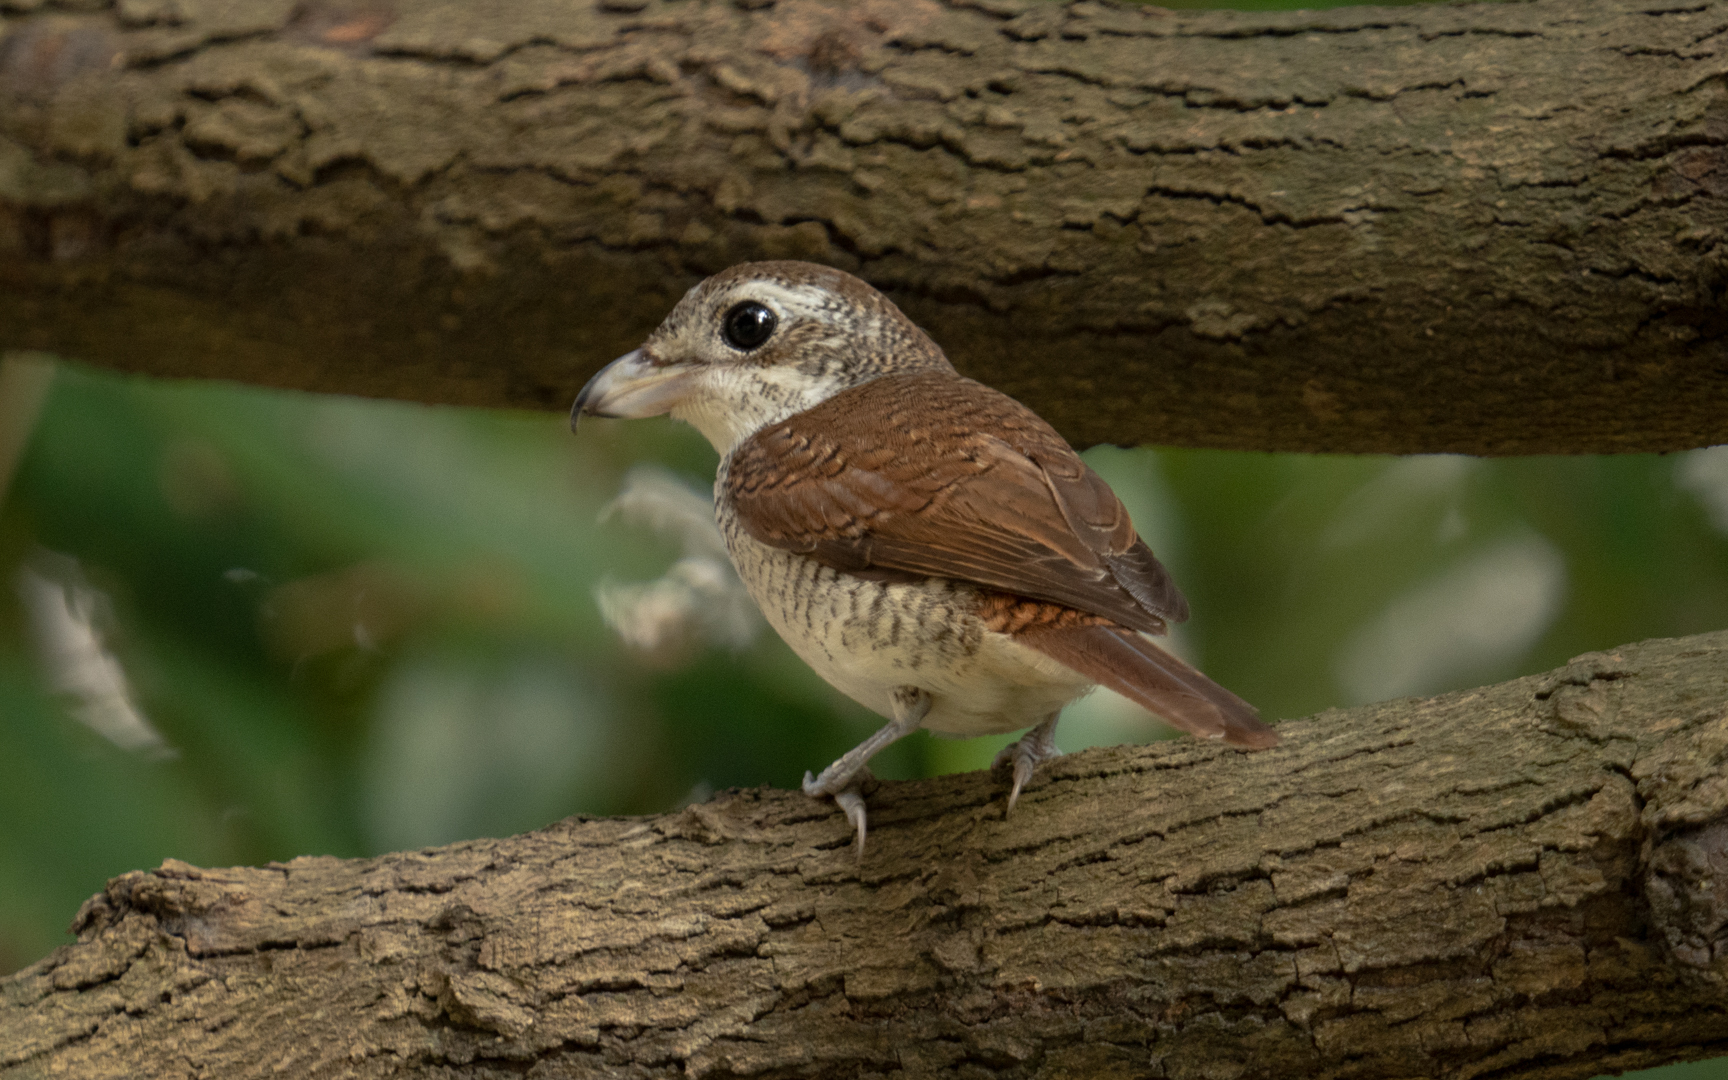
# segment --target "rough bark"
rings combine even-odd
[[[43,349],[130,370],[464,404],[563,407],[597,364],[634,345],[690,283],[740,259],[795,255],[854,269],[889,290],[971,372],[1027,400],[1075,440],[1291,450],[1505,453],[1670,450],[1728,440],[1728,322],[1723,275],[1728,179],[1728,2],[1614,0],[1252,14],[994,0],[550,0],[492,5],[424,0],[0,0],[0,297],[0,347]]]
[[[1728,632],[1593,653],[1547,675],[1426,700],[1406,699],[1285,723],[1282,747],[1250,755],[1192,741],[1088,752],[1054,762],[1006,821],[1001,779],[978,774],[879,786],[869,853],[855,865],[840,813],[793,792],[736,790],[671,815],[629,820],[568,820],[533,834],[356,861],[309,857],[266,867],[204,871],[179,862],[117,878],[78,914],[79,941],[0,984],[0,1077],[636,1076],[1277,1077],[1578,1077],[1728,1052]]]

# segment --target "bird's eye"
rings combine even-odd
[[[753,301],[744,301],[732,307],[724,316],[723,335],[730,345],[744,351],[750,351],[760,346],[771,336],[777,325],[777,319],[774,313],[763,304]]]

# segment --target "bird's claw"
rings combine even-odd
[[[1030,781],[1038,765],[1060,756],[1062,752],[1054,744],[1054,720],[1039,725],[1018,740],[999,751],[992,763],[993,770],[1011,762],[1013,767],[1013,782],[1007,805],[1007,813],[1012,811],[1024,786]]]
[[[831,798],[844,813],[855,831],[857,858],[862,859],[867,833],[867,816],[863,790],[866,783],[875,779],[866,767],[846,778],[843,784],[836,784],[826,769],[820,778],[807,771],[801,786],[805,794],[813,798]]]
[[[855,787],[850,787],[837,793],[833,797],[837,805],[842,809],[855,831],[856,858],[861,862],[867,837],[867,816],[863,794]]]
[[[1032,777],[1035,771],[1037,763],[1028,756],[1016,755],[1014,763],[1014,778],[1005,813],[1010,813],[1016,804],[1019,795],[1023,787]]]

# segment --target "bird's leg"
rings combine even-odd
[[[901,686],[892,693],[894,719],[826,768],[819,776],[812,777],[807,771],[802,787],[805,793],[814,797],[831,796],[848,787],[855,776],[864,769],[869,759],[886,746],[917,729],[929,712],[933,701],[926,692],[911,686]]]
[[[861,782],[869,776],[867,762],[880,750],[917,729],[930,711],[932,700],[929,694],[913,686],[897,687],[892,696],[893,719],[887,724],[815,776],[806,771],[801,790],[815,798],[832,797],[855,828],[858,855],[861,859],[867,832],[867,823]]]
[[[1055,746],[1054,735],[1060,714],[1056,714],[1037,725],[1018,740],[1001,749],[992,764],[993,770],[1012,760],[1014,777],[1007,810],[1011,812],[1024,785],[1030,780],[1039,764],[1061,756],[1062,752]]]

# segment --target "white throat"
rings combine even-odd
[[[760,430],[820,404],[847,386],[839,377],[814,378],[806,373],[787,367],[748,368],[728,367],[714,369],[705,375],[699,392],[689,394],[672,409],[670,415],[698,429],[722,457]]]

